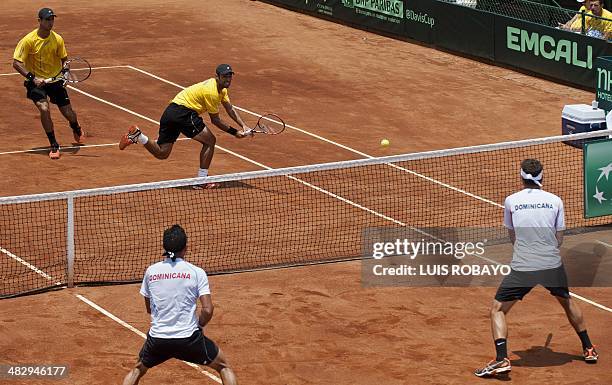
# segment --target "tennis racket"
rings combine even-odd
[[[91,74],[91,67],[89,63],[84,59],[76,57],[66,61],[63,66],[60,72],[55,76],[51,78],[43,80],[45,84],[60,82],[67,83],[76,83],[81,82],[87,79]]]
[[[256,125],[245,134],[254,133],[258,133],[271,135],[275,135],[279,134],[285,130],[286,126],[285,122],[276,114],[265,114],[259,118]]]

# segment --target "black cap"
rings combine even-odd
[[[216,69],[216,73],[217,75],[221,75],[234,74],[234,72],[229,64],[219,64]]]
[[[38,14],[38,18],[41,19],[47,19],[53,16],[56,16],[56,14],[54,14],[53,10],[49,8],[43,8],[39,10]]]

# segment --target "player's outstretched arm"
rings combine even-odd
[[[216,114],[209,114],[212,123],[216,126],[223,131],[228,133],[238,138],[242,138],[248,135],[247,129],[243,128],[242,130],[238,130],[232,127],[223,121],[220,117],[218,113]]]
[[[222,103],[225,109],[228,114],[243,130],[247,130],[250,128],[246,126],[246,125],[242,119],[239,114],[230,102],[222,101]]]

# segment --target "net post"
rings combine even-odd
[[[71,193],[67,198],[67,286],[70,288],[74,287],[74,258],[75,254],[74,233],[74,197]]]

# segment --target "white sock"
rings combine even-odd
[[[147,143],[149,139],[148,138],[144,133],[142,133],[138,136],[137,141],[138,143],[144,145]]]
[[[208,169],[204,169],[200,168],[198,171],[198,177],[207,177],[208,175]]]

